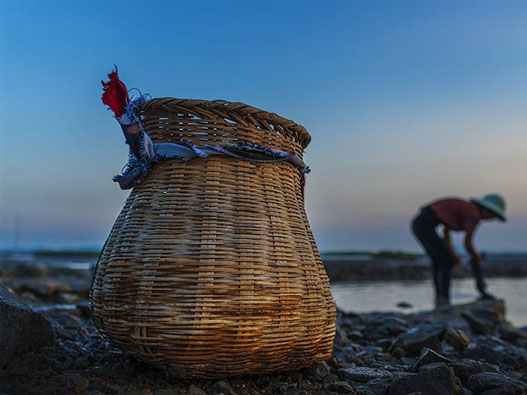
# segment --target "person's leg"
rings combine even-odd
[[[432,270],[434,285],[435,292],[435,296],[436,300],[441,296],[441,292],[440,271],[440,265],[438,260],[436,259],[431,258],[432,260]]]
[[[435,230],[438,223],[434,213],[429,209],[423,209],[414,219],[412,223],[412,230],[416,238],[421,244],[430,258],[432,265],[432,272],[435,291],[436,300],[441,297],[442,293],[441,287],[442,283],[440,275],[441,271],[441,256],[438,252],[438,240],[441,241],[438,236]]]
[[[454,259],[452,255],[448,249],[445,244],[442,254],[442,256],[439,277],[439,287],[441,291],[441,295],[444,300],[450,301],[450,293],[451,275],[454,264]]]

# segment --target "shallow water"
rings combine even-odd
[[[433,308],[434,293],[431,281],[421,280],[414,281],[392,281],[353,283],[340,283],[332,285],[332,292],[338,307],[345,311],[361,312],[384,311],[414,312],[420,310],[428,310]],[[488,284],[488,291],[500,298],[505,299],[507,308],[507,319],[518,326],[527,326],[527,277],[521,278],[490,278],[486,280]],[[454,279],[451,292],[452,302],[456,304],[473,302],[478,296],[473,279]],[[408,302],[412,308],[401,308],[396,306],[400,302]]]

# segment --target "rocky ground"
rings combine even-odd
[[[267,394],[447,394],[527,394],[527,328],[515,328],[506,321],[503,301],[487,301],[436,311],[406,315],[398,313],[346,314],[339,311],[333,358],[301,370],[254,377],[233,378],[222,380],[183,380],[168,376],[162,371],[127,356],[101,338],[92,323],[86,299],[89,287],[89,273],[46,273],[33,268],[18,267],[14,270],[4,271],[0,279],[12,292],[0,285],[0,394],[71,394],[79,393],[102,394]]]

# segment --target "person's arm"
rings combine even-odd
[[[472,271],[476,281],[476,286],[482,297],[485,298],[493,299],[494,297],[486,291],[486,284],[483,277],[480,264],[481,261],[484,260],[484,255],[477,253],[474,247],[473,242],[474,230],[466,232],[465,241],[465,247],[467,251],[471,256],[470,261]]]
[[[486,284],[483,278],[481,271],[480,261],[477,257],[473,256],[470,260],[472,271],[476,281],[476,286],[478,290],[482,295],[486,294]]]
[[[461,261],[459,257],[453,248],[450,235],[450,230],[449,228],[445,226],[443,230],[443,239],[447,247],[451,253],[454,258],[456,264],[460,264]]]
[[[466,250],[472,258],[477,258],[475,259],[479,261],[482,260],[482,256],[476,252],[475,248],[474,247],[473,242],[474,228],[473,230],[467,231],[465,237],[465,246]]]

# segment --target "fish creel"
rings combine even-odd
[[[330,290],[329,282],[306,217],[299,168],[288,162],[258,163],[226,156],[212,156],[188,161],[170,160],[155,165],[143,181],[132,190],[110,233],[97,266],[90,296],[95,324],[103,336],[127,352],[145,361],[168,369],[176,376],[191,378],[212,378],[295,369],[330,357],[335,333],[335,305]],[[303,127],[279,116],[241,103],[166,98],[150,100],[140,106],[141,123],[154,143],[172,142],[217,145],[244,143],[254,143],[274,149],[293,152],[301,157],[311,138]]]

